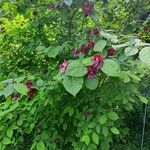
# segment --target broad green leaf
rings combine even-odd
[[[121,71],[120,76],[120,77],[123,81],[125,83],[130,82],[130,78],[127,72],[125,71]]]
[[[96,128],[97,133],[99,134],[100,132],[100,125],[97,125]]]
[[[120,134],[119,130],[115,127],[113,127],[110,129],[112,133],[118,135],[116,134]]]
[[[13,129],[12,128],[8,128],[7,131],[7,135],[10,139],[12,137],[13,133]]]
[[[69,113],[70,118],[72,116],[74,111],[72,107],[70,106],[69,106],[65,108],[64,113]]]
[[[97,125],[96,124],[95,122],[91,122],[88,126],[88,128],[93,128]]]
[[[76,96],[76,95],[80,90],[82,88],[83,82],[83,78],[77,78],[66,76],[63,80],[63,84],[65,88],[68,92],[74,96]]]
[[[11,84],[10,84],[4,88],[3,94],[5,97],[6,98],[13,93],[14,89],[13,85]]]
[[[109,112],[108,115],[109,118],[114,121],[119,119],[118,114],[114,112]]]
[[[107,116],[106,115],[102,115],[100,118],[100,120],[99,120],[101,124],[105,124],[107,121]]]
[[[118,41],[117,36],[116,35],[107,33],[102,31],[101,34],[101,35],[109,40],[110,40],[114,43],[117,43]]]
[[[93,133],[92,136],[93,142],[98,145],[99,143],[99,136],[95,133]]]
[[[87,77],[86,82],[85,84],[88,89],[92,90],[96,89],[98,85],[98,81],[97,78],[89,79]]]
[[[2,141],[3,144],[6,145],[10,144],[11,142],[10,138],[9,138],[5,136]]]
[[[101,149],[99,150],[109,150],[109,142],[103,140],[101,143]]]
[[[132,56],[138,53],[139,50],[137,48],[131,47],[127,47],[124,51],[125,55],[128,56]]]
[[[58,54],[63,48],[62,46],[59,46],[55,47],[51,47],[47,48],[44,50],[48,57],[50,57],[55,58]]]
[[[139,54],[139,59],[144,63],[150,66],[150,47],[146,47],[142,49]]]
[[[73,2],[73,0],[64,0],[64,3],[69,6],[71,6],[71,5]]]
[[[17,92],[24,95],[27,95],[28,91],[28,89],[25,85],[20,83],[16,83],[15,85],[14,83],[14,87]]]
[[[105,59],[104,62],[103,67],[101,69],[104,73],[110,76],[116,77],[120,76],[120,71],[121,73],[120,68],[120,67],[118,63],[113,60],[109,59]]]
[[[92,60],[90,56],[89,58],[84,58],[82,61],[83,65],[86,66],[91,65],[92,64]]]
[[[46,150],[45,144],[41,141],[39,143],[38,142],[36,146],[37,150]]]
[[[108,128],[105,126],[102,128],[102,132],[105,137],[107,137],[107,136],[109,132]]]
[[[81,139],[82,142],[86,142],[85,143],[87,146],[90,142],[90,139],[88,135],[84,135]]]
[[[148,102],[147,98],[146,98],[142,96],[138,96],[141,102],[145,104],[149,103]]]
[[[45,49],[45,46],[38,46],[36,49],[36,51],[41,51]]]
[[[106,41],[104,40],[100,40],[97,42],[96,43],[94,46],[94,49],[93,50],[97,52],[102,52],[106,45]]]
[[[78,61],[73,61],[70,63],[69,64],[65,73],[66,75],[74,77],[81,77],[85,75],[86,73],[87,75],[87,69],[81,62],[77,60]]]
[[[14,81],[15,81],[19,83],[25,79],[24,75],[23,77],[19,77],[14,79]]]

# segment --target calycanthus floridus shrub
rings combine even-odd
[[[150,55],[150,49],[149,44],[142,42],[136,38],[132,38],[127,42],[123,42],[114,35],[95,26],[86,31],[82,31],[82,35],[79,35],[77,40],[68,41],[64,40],[61,45],[51,46],[44,45],[42,42],[38,45],[34,42],[36,49],[40,55],[34,51],[29,52],[36,55],[37,59],[35,60],[34,69],[31,68],[27,71],[22,70],[23,68],[20,63],[16,66],[12,64],[12,68],[8,71],[10,79],[6,79],[7,73],[2,69],[0,87],[0,132],[0,149],[24,149],[51,150],[55,149],[60,150],[72,149],[79,150],[101,150],[114,149],[117,144],[124,146],[129,144],[128,137],[130,133],[130,129],[126,125],[126,113],[132,111],[135,105],[139,104],[140,101],[147,104],[149,99],[141,93],[142,81],[146,76],[149,77]],[[93,14],[94,3],[85,2],[81,7],[85,18]],[[9,59],[6,56],[6,43],[13,42],[8,38],[5,43],[1,46],[2,50],[1,64],[3,69],[9,65],[5,61]],[[16,45],[16,54],[12,61],[17,59],[18,55],[17,50],[25,48],[23,44],[26,40],[23,36],[21,40],[17,38],[15,42],[23,45]],[[13,29],[5,34],[9,37],[14,36],[25,35],[26,33],[20,29],[13,31]],[[43,66],[41,58],[46,56],[48,59],[46,64],[47,68],[46,73],[40,70]],[[48,9],[55,9],[58,5],[51,4]],[[71,5],[68,0],[64,5]],[[38,70],[36,67],[36,62],[40,66]],[[21,73],[17,71],[21,67]],[[4,25],[9,24],[8,20]],[[36,36],[31,33],[31,37]],[[23,54],[27,57],[28,53]],[[30,62],[33,58],[29,57]],[[35,10],[33,15],[36,15]],[[24,59],[20,58],[18,61]]]

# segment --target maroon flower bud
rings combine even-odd
[[[11,99],[15,101],[19,100],[19,99],[21,96],[22,95],[18,93],[14,93],[10,96],[13,98]]]
[[[116,50],[114,48],[110,48],[107,50],[107,54],[110,56],[114,56],[116,54]]]
[[[76,49],[74,49],[72,50],[72,54],[74,57],[78,57],[80,55],[80,51]]]
[[[32,81],[29,81],[29,80],[25,82],[25,84],[28,89],[28,95],[29,99],[30,99],[35,96],[35,89],[33,85]]]
[[[87,45],[83,44],[81,47],[81,51],[83,55],[84,54],[88,53],[90,49]]]
[[[95,28],[94,30],[93,28],[93,34],[96,35],[100,34],[100,32],[99,28]]]
[[[60,70],[62,73],[66,73],[65,72],[68,66],[68,61],[64,60],[65,61],[61,64],[60,65]]]
[[[32,81],[28,80],[25,82],[25,84],[28,89],[32,89],[33,88],[33,84]]]
[[[88,16],[92,14],[93,12],[94,5],[92,3],[86,2],[84,3],[82,8],[85,16]]]
[[[88,40],[87,46],[89,49],[93,48],[95,44],[95,42],[91,40],[89,42]]]

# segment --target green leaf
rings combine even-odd
[[[99,143],[99,136],[95,133],[93,133],[92,136],[93,142],[98,145]]]
[[[125,55],[128,56],[132,56],[138,53],[139,50],[137,48],[131,47],[127,47],[124,51]]]
[[[81,139],[82,142],[86,142],[85,143],[87,146],[90,142],[90,139],[88,135],[84,135]]]
[[[100,125],[97,125],[96,128],[97,133],[99,134],[100,132]]]
[[[90,56],[89,58],[85,58],[82,60],[82,64],[85,66],[91,65],[92,64],[92,60]]]
[[[145,104],[149,103],[148,102],[147,98],[146,98],[142,96],[138,96],[141,102]]]
[[[9,138],[5,136],[2,141],[3,144],[6,145],[10,144],[11,142],[10,138]]]
[[[97,52],[102,52],[106,45],[106,41],[104,40],[100,40],[97,42],[96,43],[94,46],[94,49],[93,50]]]
[[[64,3],[69,6],[71,6],[71,5],[73,2],[73,0],[64,0]]]
[[[116,77],[120,76],[120,72],[121,73],[119,64],[113,60],[109,59],[105,59],[104,62],[103,67],[101,69],[104,73],[110,76]]]
[[[4,88],[3,94],[5,97],[6,98],[13,93],[14,89],[15,88],[11,85],[13,84],[8,84],[10,85],[6,86],[5,90]]]
[[[72,107],[70,106],[69,106],[64,109],[64,113],[69,113],[70,118],[72,116],[74,111]]]
[[[18,83],[13,85],[15,86],[14,87],[17,92],[24,95],[27,95],[28,91],[28,89],[24,84]]]
[[[142,49],[139,54],[139,59],[144,63],[150,66],[150,47],[146,47]]]
[[[51,47],[47,48],[44,50],[48,57],[50,57],[55,58],[58,54],[63,48],[62,46],[59,46],[55,47]]]
[[[76,96],[76,95],[80,90],[82,88],[83,82],[83,78],[75,78],[67,76],[63,79],[63,84],[65,88],[68,92],[74,96]]]
[[[110,129],[112,133],[118,135],[116,134],[120,134],[119,130],[115,127],[113,127]]]
[[[36,146],[37,150],[45,150],[46,148],[45,149],[45,145],[41,140],[39,143],[38,142]]]
[[[105,137],[107,137],[107,136],[109,132],[108,128],[105,126],[102,128],[102,132]]]
[[[66,75],[74,77],[81,77],[85,75],[86,73],[87,75],[87,68],[78,60],[74,61],[73,61],[69,64],[65,73]]]
[[[98,85],[98,81],[97,78],[89,79],[87,77],[86,83],[85,84],[88,89],[92,90],[96,89]]]
[[[101,143],[101,149],[99,150],[109,150],[109,142],[103,140]]]
[[[13,129],[12,128],[8,128],[7,131],[7,135],[10,139],[12,137],[13,133]]]
[[[105,124],[107,121],[107,116],[106,115],[102,115],[101,117],[100,115],[100,120],[99,120],[101,124]]]
[[[114,112],[110,112],[109,111],[108,116],[111,120],[115,121],[119,119],[118,114]]]

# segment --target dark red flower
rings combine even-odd
[[[68,61],[64,60],[65,61],[61,64],[60,65],[60,70],[62,73],[66,73],[65,72],[68,66]]]
[[[32,89],[33,88],[33,84],[32,81],[28,80],[25,82],[25,84],[28,89]]]
[[[87,46],[89,49],[93,48],[95,44],[95,42],[91,40],[89,42],[88,40]]]
[[[86,2],[84,3],[82,8],[85,16],[88,16],[92,14],[93,12],[94,5],[92,3]]]
[[[101,68],[102,66],[104,61],[103,60],[103,59],[102,55],[99,54],[95,54],[92,59],[93,63],[93,65],[97,70]]]
[[[88,74],[88,78],[95,78],[96,76],[97,70],[93,65],[89,65],[91,66],[88,66],[87,71],[88,71],[87,76]]]
[[[100,29],[99,28],[95,28],[94,30],[93,28],[93,34],[96,35],[100,34]]]
[[[95,54],[92,58],[93,63],[91,64],[93,65],[89,65],[87,69],[88,73],[87,72],[88,78],[95,78],[96,76],[96,74],[101,67],[102,67],[103,63],[103,57],[99,54]]]
[[[81,47],[81,52],[84,54],[88,53],[90,49],[87,45],[83,44]]]
[[[88,30],[87,33],[89,35],[96,35],[100,34],[100,30],[97,26],[97,28]]]
[[[107,50],[107,54],[110,56],[114,56],[116,54],[116,50],[114,48],[110,48]]]
[[[74,49],[72,50],[72,54],[74,57],[78,57],[80,55],[80,51],[78,49]]]
[[[29,99],[30,99],[35,96],[35,87],[33,85],[32,81],[29,80],[25,82],[26,87],[28,88],[28,95]]]

